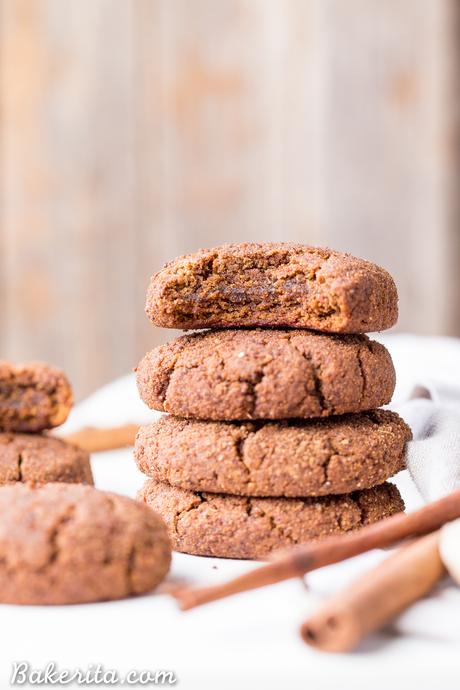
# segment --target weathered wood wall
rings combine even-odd
[[[0,356],[15,359],[45,358],[66,368],[80,396],[133,366],[146,349],[172,335],[150,327],[142,309],[149,274],[176,254],[226,241],[287,239],[334,246],[380,262],[396,275],[401,295],[401,329],[423,332],[460,334],[458,266],[460,255],[456,193],[459,178],[457,46],[459,32],[457,3],[447,0],[193,0],[0,0]]]

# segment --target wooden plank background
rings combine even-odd
[[[424,333],[460,334],[460,303],[458,269],[460,254],[456,192],[459,180],[457,47],[458,39],[458,5],[452,0],[219,0],[0,0],[0,356],[17,360],[42,358],[66,368],[80,397],[134,366],[146,349],[174,335],[150,326],[142,310],[149,275],[176,254],[226,241],[257,240],[294,240],[337,247],[379,262],[395,274],[401,297],[400,329]]]

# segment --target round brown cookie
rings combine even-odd
[[[239,497],[219,494],[195,493],[176,488],[164,483],[148,480],[137,496],[162,516],[167,525],[173,549],[197,555],[233,558],[262,559],[278,549],[333,535],[342,534],[378,521],[404,509],[404,504],[397,488],[390,483],[350,494],[304,499]]]
[[[135,458],[141,472],[156,479],[187,490],[254,496],[296,497],[340,494],[373,486],[382,482],[405,467],[405,444],[411,437],[410,429],[395,412],[378,410],[371,412],[306,422],[276,422],[257,423],[203,422],[165,416],[158,421],[140,428],[135,445]]]
[[[117,599],[150,591],[163,579],[169,568],[170,560],[170,545],[164,522],[152,511],[129,498],[99,491],[94,488],[74,485],[52,484],[37,488],[18,485],[0,488],[0,601],[4,603],[25,604],[72,604]]]
[[[223,245],[212,249],[205,249],[173,260],[152,277],[147,295],[146,311],[150,319],[158,326],[184,329],[217,327],[258,326],[311,328],[319,331],[341,333],[361,333],[386,329],[395,324],[398,314],[396,287],[392,278],[384,269],[370,262],[336,251],[292,243],[243,243]]]
[[[44,363],[37,362],[15,365],[5,361],[0,361],[0,431],[35,432],[55,427],[63,423],[67,418],[73,403],[72,389],[68,380],[63,372]]]
[[[53,482],[93,484],[93,480],[89,457],[88,453],[78,447],[59,439],[44,435],[0,433],[0,485],[20,482],[32,484],[42,484]]]
[[[391,358],[384,346],[362,335],[324,335],[298,330],[240,330],[231,329],[196,333],[180,337],[148,353],[137,367],[137,383],[141,397],[149,407],[184,417],[219,420],[310,418],[374,409],[390,402],[395,386],[395,373]]]

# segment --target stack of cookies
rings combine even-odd
[[[396,486],[385,481],[404,467],[405,445],[410,438],[410,428],[393,412],[377,409],[390,401],[396,381],[391,357],[382,345],[369,339],[364,332],[387,329],[397,321],[397,291],[391,276],[380,267],[345,254],[307,246],[281,243],[227,245],[176,259],[153,276],[147,297],[147,314],[157,326],[188,329],[211,329],[178,338],[148,353],[137,368],[139,394],[150,408],[171,413],[139,430],[135,447],[136,462],[149,478],[139,496],[166,520],[174,549],[188,553],[233,558],[264,558],[274,550],[330,535],[349,532],[403,510],[404,505]]]
[[[169,568],[171,551],[166,528],[161,518],[144,506],[126,497],[100,491],[94,488],[88,453],[76,446],[45,433],[65,422],[73,403],[72,389],[64,373],[43,363],[16,365],[1,360],[0,372],[0,602],[18,604],[73,604],[117,599],[150,591],[163,579]]]
[[[55,482],[93,484],[93,480],[88,453],[81,449],[60,439],[46,435],[45,431],[61,425],[66,419],[74,402],[69,382],[63,372],[44,363],[31,363],[20,365],[14,365],[5,361],[0,361],[0,485],[22,482],[33,485]]]

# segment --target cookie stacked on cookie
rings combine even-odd
[[[151,591],[164,578],[170,566],[171,550],[166,527],[160,517],[146,507],[129,498],[97,490],[94,486],[88,453],[76,446],[45,433],[65,421],[72,407],[73,399],[71,387],[63,372],[42,363],[15,365],[2,361],[0,365],[0,554],[0,603],[37,605],[58,604],[74,604],[118,599]]]
[[[73,403],[73,398],[70,384],[63,372],[44,363],[32,363],[16,365],[0,360],[0,486],[20,482],[37,485],[53,482],[93,484],[93,480],[88,453],[79,448],[60,439],[49,436],[44,432],[60,425],[66,420]]]
[[[147,313],[156,325],[177,328],[207,328],[211,330],[183,336],[147,354],[136,371],[140,395],[149,407],[171,414],[139,430],[134,453],[140,470],[150,477],[138,496],[165,517],[175,549],[189,553],[238,558],[263,558],[277,548],[359,528],[404,509],[397,487],[384,481],[403,468],[405,447],[411,431],[395,413],[377,409],[391,400],[396,378],[389,352],[362,333],[388,328],[397,320],[397,293],[391,275],[373,264],[338,252],[291,244],[239,244],[202,251],[173,261],[152,278],[147,298]]]

